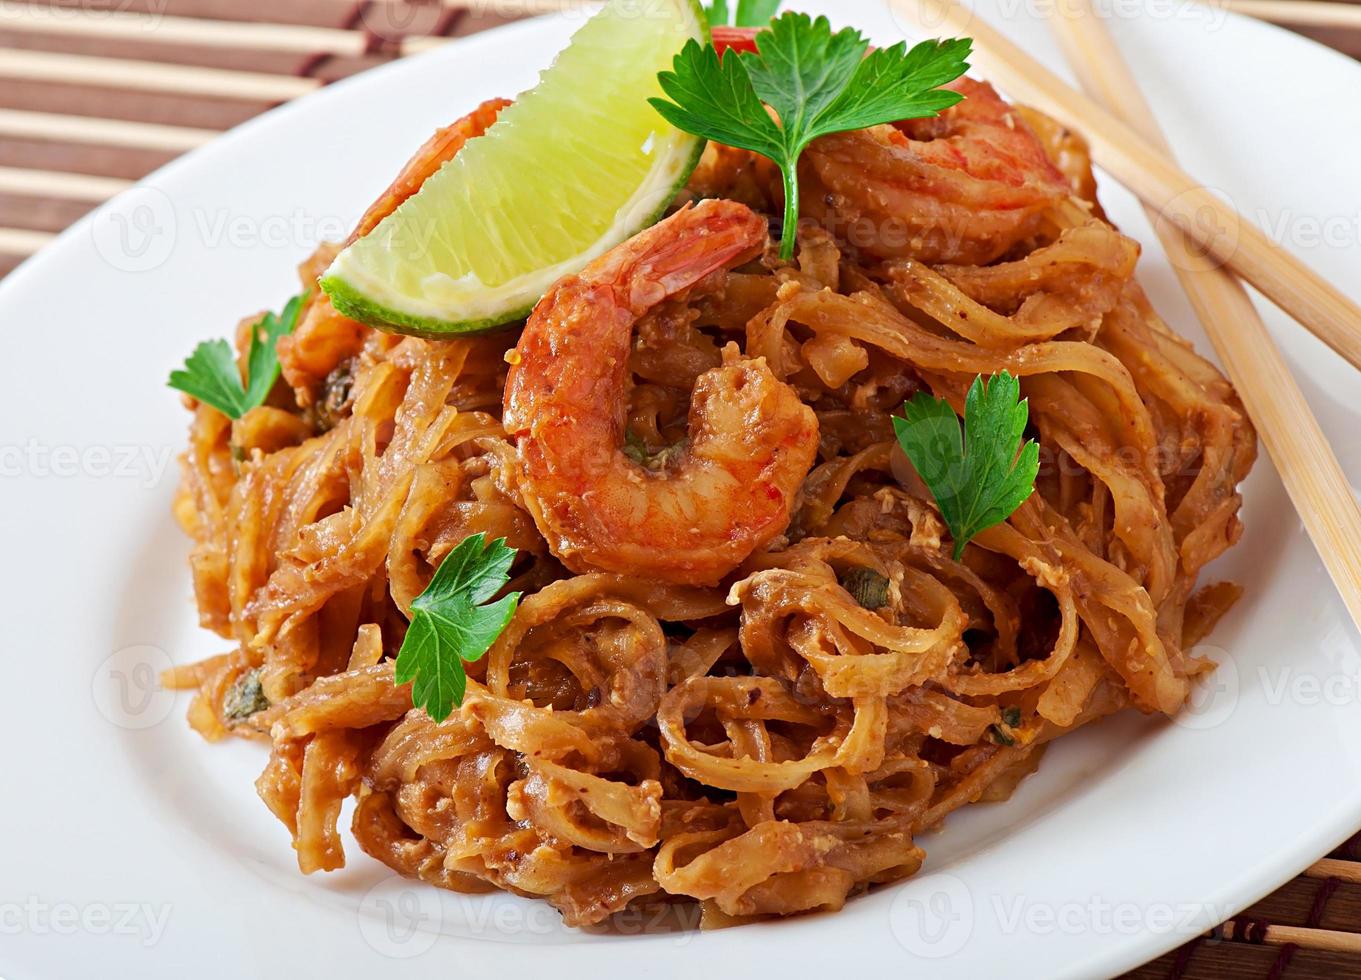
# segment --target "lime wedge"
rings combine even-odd
[[[669,125],[646,101],[661,93],[657,78],[689,39],[708,40],[708,24],[695,0],[612,0],[580,28],[533,89],[519,96],[484,135],[472,140],[394,212],[338,255],[320,282],[338,311],[388,331],[436,337],[481,331],[524,318],[552,284],[654,222],[690,176],[704,142]]]

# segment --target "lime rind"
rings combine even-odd
[[[708,40],[708,24],[695,0],[665,0],[673,24],[650,35],[626,34],[628,58],[621,72],[640,59],[647,67],[634,69],[628,85],[595,97],[581,88],[606,65],[620,63],[619,34],[638,30],[620,18],[638,16],[630,0],[615,0],[582,27],[535,87],[506,109],[485,136],[475,139],[372,231],[339,254],[320,282],[339,312],[385,330],[428,337],[478,333],[523,320],[550,286],[660,218],[686,183],[704,150],[703,140],[669,126],[636,88],[652,79],[689,38]],[[609,13],[615,21],[596,22]]]
[[[420,316],[407,311],[386,307],[366,296],[343,279],[327,275],[320,280],[320,284],[331,300],[333,307],[344,316],[389,332],[429,339],[447,339],[453,336],[485,333],[514,326],[526,319],[532,311],[536,302],[532,302],[519,310],[512,310],[478,320],[455,321]]]

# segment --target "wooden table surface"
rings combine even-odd
[[[0,0],[0,277],[87,211],[161,165],[269,108],[366,68],[574,0],[86,0]],[[1127,975],[1138,980],[1260,980],[1361,977],[1361,955],[1325,948],[1352,945],[1361,931],[1361,834],[1305,875],[1295,878],[1218,930]],[[1361,59],[1361,7],[1294,0],[1229,0]]]

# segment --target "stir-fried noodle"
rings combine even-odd
[[[983,83],[961,81],[967,100],[941,117],[822,138],[803,159],[804,221],[794,263],[779,263],[767,226],[780,211],[778,174],[761,157],[712,145],[673,215],[554,287],[524,329],[438,342],[396,337],[346,320],[314,289],[299,330],[280,345],[286,375],[268,403],[235,421],[197,405],[176,514],[193,539],[192,570],[203,624],[231,641],[231,652],[172,673],[171,684],[198,689],[189,720],[207,739],[244,735],[273,745],[257,791],[290,832],[303,872],[342,866],[341,803],[354,796],[353,834],[364,851],[401,873],[456,891],[502,889],[549,900],[571,925],[598,924],[636,900],[699,902],[708,925],[841,906],[850,895],[915,873],[924,858],[917,839],[960,805],[1006,797],[1053,738],[1120,710],[1175,713],[1208,663],[1188,652],[1237,595],[1232,585],[1195,589],[1200,570],[1239,538],[1237,487],[1254,461],[1256,440],[1230,384],[1155,315],[1134,277],[1139,248],[1102,219],[1083,142],[1034,111],[1007,106]],[[981,533],[956,561],[934,501],[896,445],[889,417],[920,389],[961,408],[971,379],[1005,370],[1020,378],[1043,459],[1036,493],[1007,521]],[[510,587],[526,594],[512,622],[470,674],[466,701],[445,723],[434,723],[393,675],[411,604],[453,546],[477,531],[519,550]],[[364,219],[369,228],[500,111],[495,102],[435,137]],[[308,287],[334,251],[326,248],[301,269]]]

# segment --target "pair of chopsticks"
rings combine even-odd
[[[975,59],[985,75],[1089,138],[1095,160],[1139,197],[1149,213],[1184,288],[1277,469],[1303,523],[1358,629],[1361,625],[1361,510],[1330,446],[1275,343],[1234,271],[1361,369],[1361,309],[1175,166],[1152,111],[1090,0],[1056,2],[1053,23],[1066,54],[1091,99],[1074,90],[978,17],[952,0],[890,0],[904,18],[916,22],[924,36],[955,32],[975,39]],[[1202,257],[1207,253],[1228,267],[1209,267]]]

